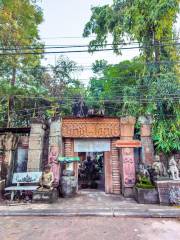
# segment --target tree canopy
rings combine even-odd
[[[89,51],[93,52],[97,49],[111,46],[116,54],[121,54],[121,49],[127,45],[133,49],[133,47],[138,47],[140,52],[140,57],[134,60],[121,62],[119,65],[107,66],[100,78],[96,76],[91,79],[89,88],[90,94],[96,101],[96,106],[98,97],[99,102],[105,106],[108,114],[141,116],[139,115],[152,115],[154,120],[153,129],[153,138],[158,151],[169,152],[180,150],[180,136],[179,132],[180,124],[180,108],[179,102],[180,90],[179,85],[180,81],[179,68],[179,49],[178,36],[174,27],[180,8],[180,0],[154,0],[150,1],[144,0],[114,0],[112,5],[106,5],[99,7],[92,7],[92,14],[89,20],[85,26],[83,36],[88,37],[92,34],[97,37],[89,42]],[[112,37],[112,43],[108,43],[110,34]]]

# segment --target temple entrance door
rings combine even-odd
[[[81,161],[79,167],[78,173],[79,177],[79,187],[82,188],[86,188],[97,189],[105,191],[107,193],[111,192],[111,184],[112,172],[109,167],[111,166],[110,161],[111,163],[111,154],[110,139],[75,139],[74,142],[74,152],[80,157]]]
[[[84,152],[82,153],[78,153],[79,158],[80,156],[80,161],[81,161],[79,166],[78,173],[79,185],[79,189],[96,189],[101,191],[105,191],[105,183],[104,164],[104,153],[102,152]]]

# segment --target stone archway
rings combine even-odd
[[[95,118],[64,118],[62,121],[62,133],[64,145],[64,155],[68,157],[77,156],[77,153],[74,149],[74,143],[77,139],[81,140],[86,139],[86,140],[90,139],[99,140],[99,143],[103,139],[108,140],[110,145],[108,149],[102,149],[104,153],[105,175],[105,192],[108,193],[120,194],[121,191],[120,166],[119,152],[115,145],[116,140],[120,138],[120,118],[105,118],[97,117]],[[76,163],[74,163],[74,168],[77,177],[78,168]]]

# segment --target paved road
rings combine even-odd
[[[107,217],[65,217],[67,218],[59,217],[0,217],[0,240],[71,240],[141,240],[180,240],[180,220],[164,219],[119,218]]]

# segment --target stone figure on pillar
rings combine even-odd
[[[57,187],[59,185],[60,171],[60,165],[58,161],[57,161],[59,153],[59,147],[57,146],[51,146],[50,149],[50,151],[48,159],[48,163],[49,163],[51,167],[51,171],[53,172],[54,178],[54,183]]]
[[[172,156],[169,161],[169,167],[168,171],[171,176],[173,180],[179,180],[179,172],[176,161],[174,157],[175,156]]]
[[[163,162],[160,161],[160,157],[159,155],[155,155],[155,160],[153,164],[152,163],[152,168],[154,171],[154,175],[158,178],[165,177],[167,176],[167,172],[165,167],[163,163]]]
[[[53,172],[51,170],[51,164],[50,166],[49,164],[45,166],[44,171],[42,174],[42,175],[39,181],[39,186],[38,191],[48,191],[53,189],[54,177]]]

